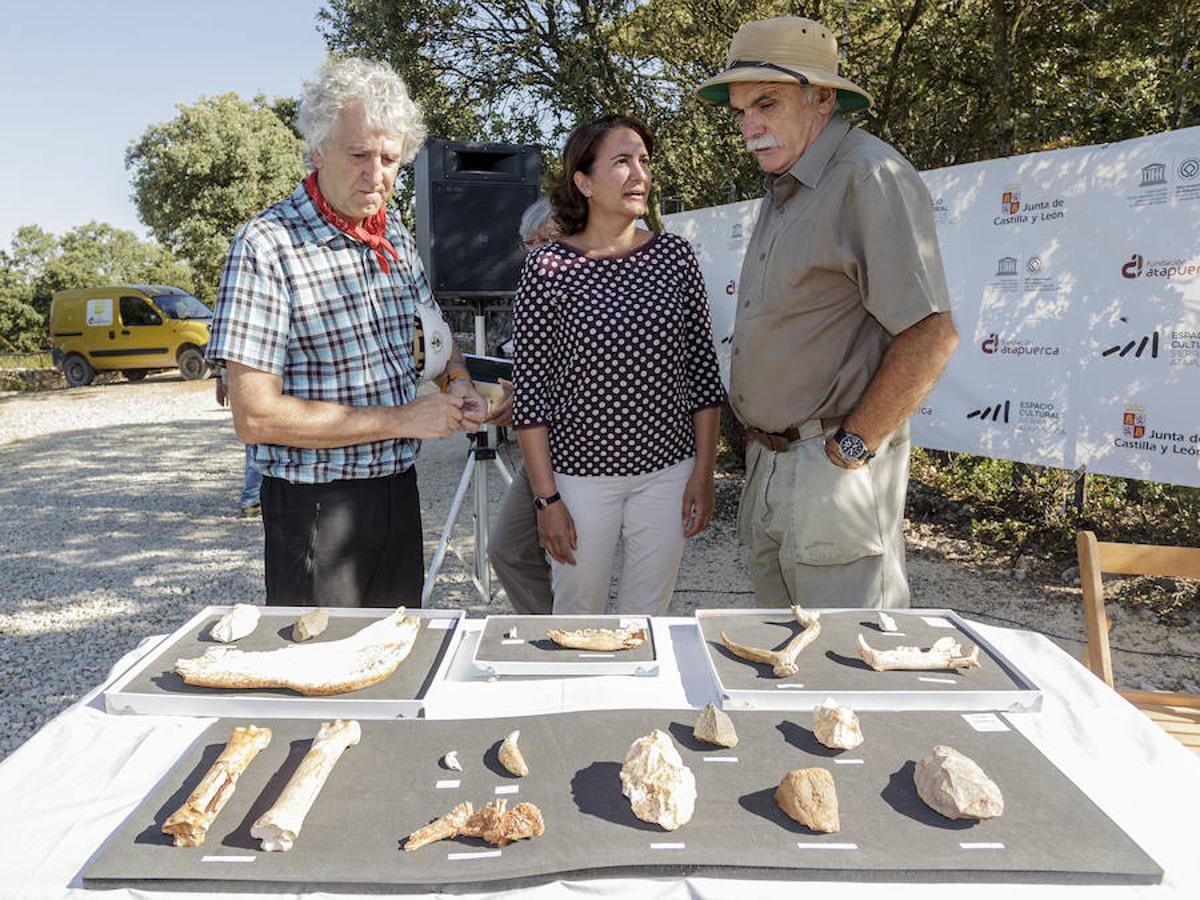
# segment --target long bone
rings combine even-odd
[[[796,622],[803,626],[803,630],[794,636],[781,650],[771,650],[744,645],[733,641],[722,631],[720,636],[725,647],[739,657],[747,660],[771,665],[775,676],[780,678],[794,675],[798,670],[796,661],[800,653],[819,636],[821,630],[818,612],[806,610],[798,605],[792,605],[791,610]]]
[[[322,723],[311,747],[273,806],[251,826],[251,836],[260,839],[264,851],[288,851],[300,832],[305,818],[337,761],[348,747],[359,743],[361,731],[358,721],[339,720]]]
[[[955,638],[948,635],[938,639],[927,651],[917,647],[897,647],[887,651],[871,649],[863,636],[858,634],[859,657],[876,671],[903,670],[950,670],[979,668],[978,646],[974,646],[968,654],[962,655],[961,646]]]

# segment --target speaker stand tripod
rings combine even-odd
[[[495,442],[497,431],[496,425],[483,426],[475,435],[467,435],[471,443],[464,469],[435,553],[426,576],[421,605],[427,605],[436,584],[436,578],[449,548],[470,572],[473,585],[486,601],[493,599],[491,570],[488,558],[490,509],[488,490],[488,463],[494,464],[506,486],[512,482],[512,475],[503,461],[497,456]],[[475,552],[472,564],[468,564],[460,552],[450,544],[450,538],[468,488],[474,482],[474,542]],[[486,299],[471,299],[470,303],[474,312],[476,354],[486,355]]]

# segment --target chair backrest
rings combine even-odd
[[[1111,687],[1113,683],[1101,573],[1195,578],[1200,580],[1200,548],[1189,548],[1119,543],[1099,542],[1092,531],[1080,531],[1077,536],[1077,552],[1086,623],[1087,641],[1086,663],[1089,669]]]

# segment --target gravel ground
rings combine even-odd
[[[103,679],[113,664],[145,637],[172,631],[204,605],[263,601],[261,523],[237,516],[243,457],[226,410],[215,405],[212,382],[186,382],[165,373],[143,381],[0,397],[0,694],[4,713],[0,727],[0,758],[7,755],[50,718]],[[913,605],[950,607],[988,622],[1042,630],[1077,657],[1082,650],[1083,625],[1077,588],[1025,580],[1024,574],[979,560],[973,549],[922,526],[909,529]],[[671,612],[680,616],[700,607],[753,606],[753,596],[731,524],[741,476],[727,473],[718,480],[718,515],[712,527],[687,545]],[[1200,620],[1181,628],[1159,625],[1155,617],[1119,610],[1112,634],[1116,660],[1118,684],[1199,691]],[[465,463],[466,439],[427,442],[418,463],[427,560],[432,558]],[[512,611],[503,595],[487,603],[471,588],[465,565],[451,552],[443,566],[432,605],[461,607],[473,616]],[[470,560],[470,495],[451,545]],[[489,478],[492,496],[499,502],[499,477]]]

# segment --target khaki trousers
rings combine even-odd
[[[753,441],[747,451],[747,473],[738,516],[739,535],[749,554],[749,566],[758,606],[771,607],[799,604],[808,607],[855,607],[892,608],[909,606],[909,590],[906,577],[903,514],[908,475],[910,443],[906,427],[888,440],[870,463],[857,470],[841,469],[826,458],[823,433],[791,444],[785,452],[774,452]]]

